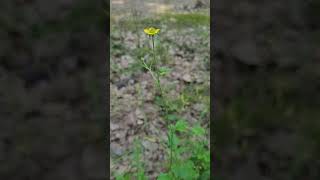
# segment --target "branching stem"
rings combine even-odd
[[[147,65],[147,64],[143,58],[142,61],[143,67],[147,69],[150,73],[157,87],[160,91],[160,96],[163,98],[165,98],[165,94],[160,82],[160,75],[157,71],[155,67],[153,69],[152,66],[156,64],[155,50],[154,45],[154,36],[151,36],[152,42],[152,47],[153,61],[151,61],[150,65]],[[168,134],[169,145],[170,151],[170,162],[169,166],[170,172],[173,162],[173,131],[170,127],[169,123],[168,122],[166,123],[169,131]],[[167,104],[168,106],[166,99],[165,102],[164,109],[166,113],[168,113]]]

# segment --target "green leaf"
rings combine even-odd
[[[145,175],[143,171],[141,173],[140,171],[137,175],[138,178],[136,179],[141,180],[147,180],[147,177],[146,179]]]
[[[205,129],[203,128],[199,125],[196,126],[191,129],[193,134],[197,136],[201,136],[205,134]]]
[[[201,174],[200,179],[210,179],[210,170],[207,170]]]
[[[163,98],[159,96],[156,96],[155,99],[155,103],[160,106],[164,106],[165,104],[165,102]]]
[[[121,175],[117,176],[116,175],[116,180],[124,180],[124,177]]]
[[[179,117],[173,114],[168,114],[166,117],[167,120],[172,121],[176,121],[178,118]]]
[[[168,74],[171,70],[171,69],[164,67],[160,67],[159,70],[159,74],[162,76],[164,76]]]
[[[174,164],[172,168],[173,173],[179,178],[183,179],[184,180],[193,180],[198,178],[199,176],[199,174],[193,169],[194,165],[192,161],[187,161],[187,162],[179,164]]]
[[[185,132],[188,126],[185,120],[181,119],[176,123],[175,128],[176,130],[181,132]]]
[[[176,151],[178,155],[180,155],[187,152],[190,152],[190,149],[186,147],[179,147]]]
[[[180,141],[178,137],[174,134],[173,135],[173,144],[172,144],[174,148],[178,146]]]
[[[157,180],[172,180],[172,179],[169,174],[165,173],[161,173],[158,177]]]
[[[172,146],[175,150],[176,148],[179,144],[180,141],[178,137],[173,133],[171,135],[171,131],[175,129],[171,128],[170,129],[169,136],[168,137],[169,147],[171,147]]]
[[[130,180],[129,174],[124,174],[116,176],[116,180]]]

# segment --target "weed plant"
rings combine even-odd
[[[203,180],[210,179],[210,160],[209,143],[206,137],[206,131],[200,124],[201,117],[206,113],[206,109],[203,110],[203,114],[199,118],[199,124],[191,125],[183,118],[176,113],[192,100],[183,94],[181,94],[177,99],[173,99],[168,96],[168,89],[166,85],[161,82],[161,78],[169,74],[171,69],[167,67],[158,65],[163,56],[157,56],[157,52],[155,48],[155,40],[161,29],[150,27],[143,30],[149,36],[151,48],[147,48],[141,47],[139,52],[142,52],[137,57],[142,68],[143,68],[152,76],[156,90],[155,102],[161,109],[161,115],[165,122],[167,130],[167,140],[164,144],[167,156],[164,166],[165,171],[159,174],[157,178],[159,180]],[[139,140],[136,140],[133,154],[132,163],[133,171],[122,174],[116,177],[117,180],[135,179],[142,180],[148,179],[145,173],[142,159],[143,149]],[[147,54],[150,56],[145,56]]]

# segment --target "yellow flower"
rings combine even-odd
[[[147,35],[153,36],[159,32],[161,30],[153,27],[149,27],[151,28],[145,28],[144,31]]]

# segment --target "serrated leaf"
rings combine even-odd
[[[192,180],[197,179],[199,175],[194,169],[194,165],[192,161],[187,161],[187,162],[180,164],[175,164],[172,168],[173,173],[178,177],[184,180]]]
[[[185,120],[180,120],[176,123],[175,128],[176,130],[181,132],[185,132],[188,126]]]
[[[161,173],[158,177],[157,180],[172,180],[172,179],[169,174],[165,173]]]
[[[159,70],[159,74],[162,76],[164,76],[168,74],[171,70],[171,69],[164,67],[160,67]]]
[[[178,154],[182,154],[190,151],[189,148],[184,147],[180,147],[176,150]]]
[[[129,180],[130,179],[128,174],[124,174],[126,175],[120,175],[116,176],[116,180]]]
[[[169,144],[169,148],[171,146],[175,149],[179,144],[180,141],[178,137],[174,134],[171,135],[170,133],[168,139]]]
[[[173,145],[172,143],[173,147],[177,147],[178,146],[180,141],[178,137],[174,134],[173,135]]]
[[[205,129],[200,126],[201,125],[196,125],[198,126],[193,127],[191,130],[193,134],[197,136],[201,136],[205,134]]]

